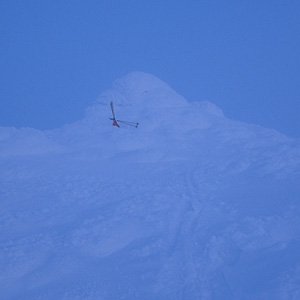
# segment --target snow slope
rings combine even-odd
[[[284,299],[293,300],[300,299],[300,187],[300,142],[286,137],[275,131],[227,119],[219,108],[208,102],[189,102],[156,77],[148,74],[134,72],[115,82],[111,90],[103,92],[96,103],[87,109],[85,119],[56,130],[44,132],[32,129],[0,128],[0,299],[172,299],[203,299],[208,300],[237,299]],[[117,118],[141,123],[138,129],[124,125],[118,128],[112,126],[109,102],[114,101]]]

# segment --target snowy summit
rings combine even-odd
[[[209,300],[300,299],[300,187],[300,142],[269,129],[228,119],[217,106],[209,102],[189,102],[161,80],[149,74],[134,72],[114,82],[111,89],[103,92],[92,106],[87,108],[84,119],[55,130],[44,131],[28,128],[21,129],[0,127],[0,187],[0,299],[119,299],[183,300],[202,299]],[[116,120],[139,123],[137,127],[120,122],[120,128],[113,126],[112,101]]]

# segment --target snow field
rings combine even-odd
[[[300,238],[299,199],[300,143],[271,130],[226,119],[220,109],[208,102],[190,103],[153,75],[141,73],[133,73],[115,82],[112,89],[101,94],[95,105],[87,109],[85,119],[56,130],[43,132],[31,129],[0,128],[0,299],[176,299],[237,300],[280,299],[297,300],[300,295]],[[123,126],[116,128],[111,126],[109,102],[114,101],[117,118],[126,118],[140,123],[139,129]]]

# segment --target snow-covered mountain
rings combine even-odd
[[[111,90],[103,92],[96,103],[87,109],[85,119],[52,131],[42,131],[31,129],[0,128],[0,299],[149,299],[153,300],[182,299],[187,300],[200,299],[209,300],[300,299],[300,141],[286,137],[276,131],[231,120],[225,117],[219,108],[208,102],[189,102],[156,77],[136,71],[114,82]],[[117,119],[138,122],[138,128],[120,123],[121,128],[112,127],[110,101],[113,101]]]

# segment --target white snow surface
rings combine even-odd
[[[156,77],[149,74],[134,72],[116,81],[111,90],[102,93],[94,105],[88,108],[84,119],[52,131],[0,127],[0,299],[28,300],[39,299],[84,299],[223,300],[300,299],[300,141],[289,138],[273,130],[231,120],[225,117],[219,108],[208,102],[189,102]],[[120,123],[120,128],[112,127],[110,101],[114,101],[116,119],[139,122],[138,129]]]

